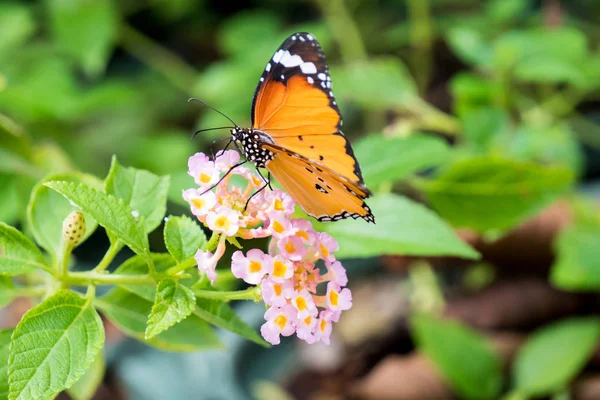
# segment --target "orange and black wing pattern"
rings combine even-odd
[[[252,129],[266,134],[273,143],[262,143],[276,155],[266,166],[276,178],[309,214],[324,222],[350,217],[361,217],[374,222],[374,218],[363,200],[371,194],[364,184],[359,165],[349,142],[341,131],[342,119],[332,89],[332,84],[324,53],[320,45],[310,33],[296,33],[287,38],[267,64],[255,93],[252,108]],[[293,178],[306,184],[311,181],[310,187],[300,191],[299,185],[290,182],[287,187],[284,181]],[[328,182],[330,188],[323,191],[317,189],[320,185],[318,178]]]

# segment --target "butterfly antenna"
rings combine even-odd
[[[211,128],[201,129],[197,131],[196,131],[192,134],[191,139],[193,139],[198,133],[215,130],[222,129],[231,129],[234,127],[214,127],[216,128]],[[225,139],[229,139],[227,138],[222,138]]]
[[[233,123],[235,127],[239,126],[230,118],[222,112],[213,107],[206,103],[196,98],[191,98],[187,101],[189,102],[194,101],[198,102],[215,111],[223,116]]]

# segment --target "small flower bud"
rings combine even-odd
[[[68,248],[72,248],[78,244],[81,240],[85,232],[85,222],[84,215],[79,211],[72,211],[63,222],[63,239],[65,244]]]

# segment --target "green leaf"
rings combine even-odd
[[[0,56],[7,56],[9,50],[15,50],[15,47],[22,45],[35,31],[35,22],[31,10],[27,5],[14,2],[7,2],[0,5],[0,36],[2,40],[0,44]]]
[[[125,333],[137,339],[160,349],[174,351],[195,351],[203,349],[223,347],[220,340],[209,324],[196,316],[192,315],[174,326],[149,340],[145,340],[146,323],[154,303],[122,288],[115,288],[103,296],[95,300],[95,304],[111,321]]]
[[[112,233],[119,239],[133,250],[136,254],[147,254],[149,250],[148,241],[145,231],[144,219],[135,219],[133,210],[121,200],[111,195],[106,194],[84,184],[61,181],[52,181],[44,184],[64,196],[73,203],[97,220],[99,224]]]
[[[333,80],[336,84],[335,89],[338,96],[342,99],[349,99],[359,104],[364,108],[380,110],[387,107],[397,107],[406,106],[410,101],[415,101],[417,90],[413,79],[404,65],[397,58],[388,58],[350,64],[338,70]]]
[[[206,241],[206,237],[200,226],[193,220],[186,216],[177,217],[169,216],[164,228],[164,236],[165,244],[169,252],[178,263],[193,256],[196,252]]]
[[[492,0],[485,3],[485,14],[497,23],[513,23],[520,18],[527,15],[527,10],[532,7],[531,0]]]
[[[555,83],[566,82],[581,86],[585,84],[586,77],[584,68],[585,62],[588,56],[586,35],[577,29],[569,27],[562,27],[555,29],[540,28],[523,31],[514,30],[504,34],[495,44],[494,55],[494,63],[500,68],[507,71],[511,71],[518,79],[528,82],[544,82]]]
[[[47,0],[49,10],[51,31],[59,47],[67,54],[74,58],[88,75],[94,76],[103,72],[117,37],[118,23],[118,13],[111,0]]]
[[[493,49],[491,45],[487,43],[479,32],[471,28],[458,26],[451,29],[447,32],[446,39],[452,50],[464,61],[469,64],[482,67],[488,67],[492,64],[493,54]]]
[[[513,374],[516,390],[528,396],[545,396],[564,388],[581,370],[592,355],[600,338],[600,319],[593,317],[591,318],[573,318],[549,325],[534,333],[520,349],[513,366]]]
[[[101,187],[101,181],[90,175],[75,173],[63,173],[49,176],[36,185],[32,191],[28,206],[27,213],[31,230],[36,241],[47,251],[54,256],[60,253],[62,242],[62,232],[63,222],[70,213],[78,208],[58,193],[49,189],[44,183],[57,180],[69,182],[81,182],[96,188]],[[94,232],[98,225],[96,221],[90,214],[84,211],[85,224],[86,228],[85,233],[80,241],[78,245],[82,243]]]
[[[13,224],[19,220],[20,214],[22,207],[22,202],[20,201],[17,189],[17,183],[18,175],[0,174],[0,187],[3,189],[0,192],[0,222],[4,222],[8,224]]]
[[[376,187],[386,182],[391,182],[402,179],[421,170],[439,165],[449,157],[449,147],[442,139],[422,134],[415,134],[405,138],[390,138],[377,134],[372,134],[357,142],[354,149],[360,164],[364,180],[370,187]]]
[[[219,300],[201,299],[197,299],[196,304],[197,306],[193,313],[206,321],[219,327],[235,333],[264,347],[270,347],[258,333],[255,329],[246,324],[227,303]]]
[[[150,339],[186,318],[191,314],[195,307],[195,296],[192,290],[172,279],[168,278],[160,281],[157,286],[156,291],[156,298],[148,319],[147,327],[145,333],[145,338]]]
[[[419,186],[424,190],[434,209],[455,226],[472,228],[482,232],[493,230],[503,231],[514,227],[552,202],[571,187],[574,177],[571,171],[562,167],[544,167],[533,163],[519,162],[497,158],[485,158],[481,157],[457,162],[435,180],[421,182]]]
[[[141,170],[130,167],[124,167],[118,163],[116,157],[113,156],[111,167],[106,180],[106,193],[121,199],[133,209],[138,214],[145,219],[146,227],[146,233],[153,231],[160,224],[166,213],[166,203],[169,184],[169,176],[160,177],[144,170]]]
[[[487,107],[480,107],[465,113],[461,119],[463,126],[463,134],[465,138],[466,146],[480,153],[487,153],[492,147],[493,142],[505,137],[511,136],[509,115],[503,110],[497,108]]]
[[[14,290],[14,286],[12,281],[9,277],[5,276],[0,276],[0,307],[3,307],[12,301],[15,296]]]
[[[491,399],[496,398],[502,386],[502,366],[490,343],[476,332],[456,321],[444,320],[424,314],[414,315],[411,320],[413,331],[419,350],[425,354],[435,365],[440,372],[445,376],[461,398],[470,399]]]
[[[114,273],[119,274],[148,275],[149,271],[146,258],[141,256],[134,256],[127,260],[116,269]],[[141,297],[153,303],[157,295],[155,286],[145,285],[119,285],[124,289]],[[164,253],[151,253],[150,256],[154,264],[155,269],[157,273],[163,273],[169,268],[177,264],[171,255]],[[187,282],[187,280],[180,280],[180,282]]]
[[[551,280],[554,285],[562,289],[579,291],[583,290],[600,291],[600,248],[597,243],[600,243],[600,224],[597,220],[584,223],[579,223],[560,232],[558,236],[555,240],[555,246],[557,257],[552,268],[551,276]]]
[[[429,209],[406,198],[396,195],[389,194],[377,196],[367,201],[376,219],[376,224],[368,224],[361,220],[347,220],[329,224],[324,224],[325,229],[339,242],[340,249],[336,254],[339,258],[362,257],[371,257],[386,254],[397,254],[431,256],[449,255],[475,259],[479,257],[478,253],[457,237],[447,224]]]
[[[231,331],[259,344],[266,345],[261,336],[251,327],[238,317],[234,310],[227,304],[221,301],[215,300],[197,299],[195,308],[192,315],[162,334],[153,339],[159,338],[163,335],[175,329],[187,321],[191,318],[200,318],[217,326]],[[129,259],[116,270],[114,274],[148,274],[148,268],[145,261],[142,257],[136,256]],[[152,305],[157,295],[155,286],[146,285],[121,285],[120,288],[137,296]],[[170,267],[174,265],[174,260],[169,254],[152,254],[152,258],[154,262],[156,271],[160,273],[165,271]],[[193,275],[191,278],[184,279],[177,281],[181,286],[190,287],[199,280],[195,270],[187,272]]]
[[[0,275],[7,275],[12,276],[27,273],[39,268],[46,270],[51,269],[46,263],[40,250],[31,241],[15,228],[0,222]]]
[[[0,331],[0,399],[7,399],[9,394],[8,371],[8,363],[10,351],[10,347],[11,337],[14,331],[13,329],[4,329]]]
[[[9,369],[10,399],[38,399],[51,397],[68,388],[82,376],[95,358],[104,343],[104,331],[101,319],[90,303],[71,291],[63,290],[53,295],[25,314],[13,334],[10,348]]]
[[[70,387],[67,391],[70,397],[74,400],[91,400],[94,396],[104,377],[106,368],[106,364],[103,353],[99,352],[91,365],[82,377]]]

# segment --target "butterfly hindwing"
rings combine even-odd
[[[363,218],[370,222],[374,222],[374,218],[369,208],[363,200],[368,195],[365,190],[325,167],[320,166],[297,154],[280,148],[264,145],[275,154],[273,159],[267,162],[267,167],[294,200],[310,215],[323,222],[340,220],[346,218]]]
[[[310,160],[316,161],[352,181],[362,184],[363,180],[358,163],[353,153],[351,145],[340,130],[342,119],[332,89],[332,84],[325,56],[320,45],[313,36],[307,33],[296,33],[286,40],[269,61],[261,78],[255,94],[252,109],[252,122],[253,128],[269,135],[275,144],[294,152]]]

